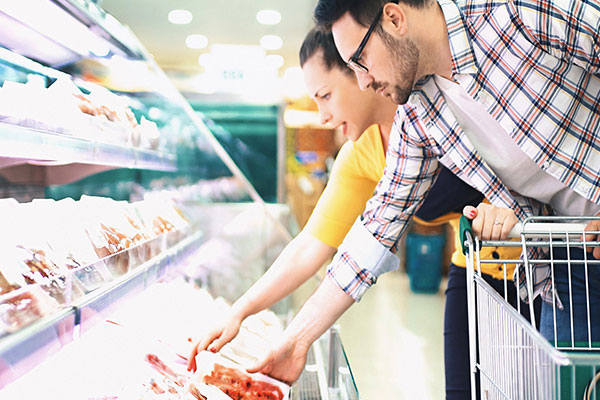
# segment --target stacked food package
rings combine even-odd
[[[58,78],[46,88],[45,79],[36,75],[32,75],[26,84],[6,80],[0,89],[0,122],[23,126],[38,130],[78,137],[99,142],[158,150],[160,139],[160,133],[155,123],[142,116],[139,123],[124,96],[119,96],[100,86],[85,83],[89,93],[85,94],[67,77]]]
[[[68,199],[57,201],[46,199],[23,204],[11,199],[0,200],[0,218],[7,228],[3,230],[0,245],[0,336],[17,330],[42,316],[51,313],[61,306],[68,306],[73,300],[100,287],[111,280],[122,275],[158,254],[174,242],[174,238],[181,238],[188,223],[172,202],[161,201],[119,202],[107,198],[83,196],[79,201]]]

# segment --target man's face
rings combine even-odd
[[[416,79],[419,57],[419,51],[415,44],[409,39],[405,37],[398,38],[384,31],[380,35],[377,29],[371,36],[365,46],[358,61],[363,65],[368,68],[368,72],[355,72],[362,91],[370,88],[379,94],[391,98],[396,104],[403,104],[407,102]],[[369,28],[362,26],[355,21],[350,14],[346,13],[332,25],[332,31],[337,48],[344,60],[348,61],[354,54]]]

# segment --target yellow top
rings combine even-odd
[[[385,168],[385,156],[379,125],[371,125],[356,142],[348,142],[343,145],[334,163],[329,180],[304,229],[314,237],[328,245],[337,248],[341,243],[356,219],[363,211],[367,202],[372,196]],[[465,257],[462,253],[458,228],[460,215],[456,213],[450,213],[430,222],[423,222],[417,218],[417,222],[426,225],[436,225],[449,222],[454,230],[455,251],[452,256],[452,263],[463,268],[466,264]],[[500,259],[518,259],[520,255],[520,248],[484,248],[481,252],[481,258],[492,259],[494,250]],[[482,264],[482,272],[489,274],[498,279],[504,279],[504,272],[501,264]],[[506,275],[511,280],[514,264],[507,267]]]
[[[363,211],[367,202],[373,195],[377,184],[382,177],[385,166],[385,156],[379,125],[371,125],[356,142],[347,141],[341,148],[335,161],[327,184],[304,229],[315,237],[329,246],[337,248],[341,243],[356,219]]]

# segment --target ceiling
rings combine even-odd
[[[283,38],[283,48],[273,51],[267,51],[267,54],[278,54],[284,57],[284,65],[279,69],[280,76],[287,67],[298,66],[298,51],[304,37],[313,25],[312,13],[317,0],[194,0],[102,0],[99,4],[122,23],[129,26],[163,69],[179,70],[190,72],[202,72],[202,68],[197,61],[200,54],[210,51],[211,44],[231,44],[258,45],[261,37],[267,34],[274,34]],[[173,25],[167,19],[168,12],[174,9],[186,9],[193,13],[192,23],[185,25]],[[281,22],[276,25],[262,25],[257,22],[256,17],[257,12],[264,9],[273,9],[281,12]],[[185,38],[190,34],[203,34],[208,38],[209,44],[204,50],[194,50],[186,47]]]

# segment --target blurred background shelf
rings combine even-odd
[[[6,123],[0,123],[0,141],[2,145],[0,149],[0,174],[9,181],[16,183],[63,184],[75,181],[92,174],[114,168],[125,168],[146,169],[160,171],[176,171],[176,155],[166,153],[93,141]]]

